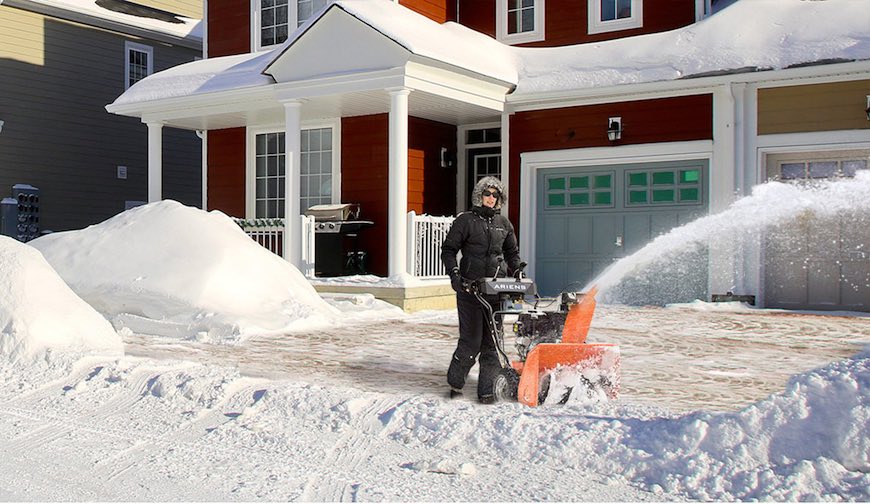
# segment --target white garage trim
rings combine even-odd
[[[528,263],[528,274],[534,279],[535,271],[536,216],[537,170],[549,168],[590,166],[699,159],[708,159],[712,168],[713,142],[708,140],[681,142],[626,146],[527,152],[521,154],[520,185],[520,237],[519,241],[521,257]],[[711,186],[709,194],[713,194]]]

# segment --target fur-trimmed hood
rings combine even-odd
[[[491,176],[486,176],[477,182],[472,192],[471,199],[472,206],[482,207],[482,192],[488,188],[493,188],[497,189],[499,196],[494,207],[495,210],[499,210],[504,206],[506,206],[506,197],[503,183],[498,178]]]

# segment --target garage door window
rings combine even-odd
[[[867,160],[832,160],[828,161],[786,162],[780,165],[782,180],[815,179],[837,177],[854,177],[857,170],[867,169]]]
[[[638,206],[662,204],[689,203],[694,204],[700,202],[701,195],[700,186],[700,169],[688,169],[686,170],[658,170],[630,171],[626,173],[626,183],[627,201],[629,206]]]
[[[591,174],[579,176],[557,176],[547,177],[546,182],[547,195],[546,196],[547,208],[592,207],[611,207],[613,203],[613,174],[608,172],[603,174]]]

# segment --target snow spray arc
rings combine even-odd
[[[638,304],[660,304],[693,301],[684,297],[687,292],[706,292],[708,277],[725,291],[758,291],[758,274],[763,260],[765,269],[776,272],[807,271],[838,284],[843,296],[864,301],[865,309],[870,298],[870,170],[859,170],[853,178],[825,179],[797,183],[772,181],[754,187],[751,195],[737,200],[724,211],[697,219],[657,237],[635,252],[613,263],[586,286],[598,286],[600,300],[613,303]],[[827,274],[819,269],[832,265],[834,271]],[[815,259],[828,259],[827,265]]]

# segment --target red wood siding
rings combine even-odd
[[[455,12],[456,0],[400,0],[400,4],[439,23],[455,20]]]
[[[665,31],[693,24],[695,17],[695,0],[644,0],[643,10],[644,14],[643,27],[636,29],[588,35],[588,0],[547,0],[545,4],[545,41],[520,45],[527,46],[561,46],[613,39],[642,34]],[[496,32],[496,0],[460,0],[458,19],[463,25],[494,37]]]
[[[455,126],[425,119],[409,117],[409,210],[432,215],[454,215],[456,206],[456,166],[441,168],[441,148],[445,147],[455,157],[457,132]]]
[[[251,11],[250,0],[208,0],[208,57],[216,57],[237,54],[242,54],[250,52],[250,9]]]
[[[245,167],[246,137],[245,128],[231,128],[233,129],[213,130],[208,132],[208,210],[217,209],[231,216],[240,217],[245,217]]]
[[[460,0],[458,11],[458,22],[467,27],[496,38],[495,18],[496,8],[496,0]]]
[[[388,205],[388,114],[342,118],[342,187],[341,202],[361,204],[361,218],[374,221],[375,226],[359,234],[360,248],[368,252],[367,267],[372,273],[385,276],[387,272]],[[436,215],[452,215],[455,210],[455,183],[456,167],[440,168],[441,147],[446,147],[453,153],[456,149],[456,126],[418,118],[409,117],[409,153],[408,210]]]
[[[371,273],[387,276],[388,170],[388,114],[374,115],[342,118],[341,144],[342,160],[341,201],[348,203],[359,203],[361,207],[360,218],[373,221],[375,225],[359,234],[359,247],[368,253],[367,268]]]
[[[585,106],[523,112],[510,116],[510,182],[512,195],[519,195],[520,154],[526,152],[623,145],[712,139],[713,128],[712,95],[702,95]],[[623,132],[621,141],[611,142],[606,137],[607,119],[616,116],[622,117]],[[513,223],[518,224],[519,202],[517,196],[509,199],[509,215]]]

